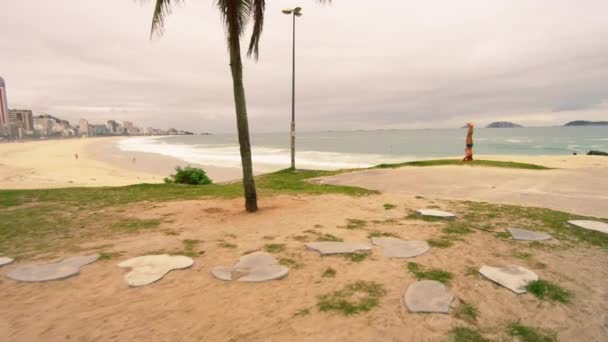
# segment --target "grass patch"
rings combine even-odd
[[[371,253],[359,252],[354,252],[356,253],[352,253],[344,254],[344,257],[349,261],[358,263],[364,261],[365,259],[371,255]]]
[[[382,284],[368,281],[356,281],[358,282],[348,284],[342,289],[331,293],[318,296],[318,301],[317,306],[320,311],[325,312],[332,311],[347,316],[369,311],[380,304],[380,299],[387,293]]]
[[[413,262],[409,262],[407,266],[408,270],[412,273],[417,280],[423,280],[425,279],[438,281],[446,285],[450,283],[453,278],[453,274],[447,271],[439,269],[434,269],[426,270],[418,264]]]
[[[367,237],[371,239],[371,238],[378,237],[390,237],[399,238],[399,235],[395,233],[389,232],[373,231],[368,234]]]
[[[520,341],[525,342],[557,342],[557,334],[553,332],[532,327],[523,325],[518,323],[513,323],[508,326],[506,330],[507,335],[513,337],[517,337]]]
[[[294,313],[293,317],[301,317],[306,316],[310,314],[310,309],[308,308],[303,309],[299,310],[295,313]]]
[[[573,293],[568,290],[563,288],[556,284],[554,284],[545,280],[539,280],[528,283],[526,290],[541,300],[544,300],[558,302],[566,304],[570,303],[573,297]]]
[[[280,258],[279,260],[279,264],[280,264],[287,267],[295,269],[299,269],[303,267],[305,265],[293,259],[289,258]]]
[[[467,266],[465,269],[464,275],[466,276],[470,276],[479,275],[479,270],[477,267],[471,266]]]
[[[227,248],[234,249],[238,247],[236,244],[228,242],[221,240],[220,242],[219,240],[218,246],[223,248]]]
[[[354,219],[347,219],[347,225],[343,227],[347,229],[362,229],[366,227],[367,226],[367,222],[366,220]]]
[[[120,256],[124,253],[121,252],[100,252],[99,255],[99,259],[97,260],[104,261],[108,261]]]
[[[384,209],[386,210],[390,210],[396,208],[396,205],[390,203],[387,203],[383,204]]]
[[[594,220],[608,223],[607,219],[589,217],[542,208],[524,207],[510,205],[492,204],[483,202],[457,201],[451,201],[451,208],[464,213],[464,219],[468,224],[470,228],[488,231],[503,229],[508,226],[516,226],[524,228],[533,227],[537,231],[547,232],[561,243],[554,248],[559,248],[576,243],[608,248],[608,234],[577,228],[568,224],[567,220]],[[510,239],[511,235],[507,232],[500,232],[495,235],[501,238]],[[545,242],[542,246],[549,246]],[[541,247],[540,243],[535,245]]]
[[[136,232],[140,230],[149,229],[155,228],[159,226],[161,222],[157,219],[147,219],[129,218],[125,218],[121,220],[112,224],[111,229],[118,231],[130,233]]]
[[[427,240],[427,242],[431,247],[442,248],[448,248],[452,246],[453,246],[453,242],[447,239],[441,238],[439,239],[431,239]]]
[[[335,236],[331,234],[321,234],[323,235],[319,235],[316,240],[317,242],[328,241],[339,242],[343,242],[343,239]]]
[[[471,304],[462,302],[454,311],[454,316],[455,318],[463,320],[472,324],[476,322],[479,312],[477,308]]]
[[[492,341],[484,337],[480,334],[478,330],[465,327],[454,327],[450,332],[449,341],[456,342],[490,342]]]
[[[322,274],[322,277],[327,278],[334,278],[337,272],[336,270],[330,267],[327,267]]]
[[[301,242],[307,242],[309,241],[309,237],[304,235],[296,235],[291,237],[293,240]]]
[[[520,259],[527,260],[532,260],[533,256],[531,253],[523,252],[516,252],[512,254],[514,255],[513,256]]]
[[[447,225],[447,226],[442,229],[442,232],[446,234],[463,235],[469,234],[474,232],[473,228],[469,228],[467,223],[455,221],[450,221]]]
[[[264,245],[264,250],[269,253],[278,253],[284,251],[285,247],[285,244],[281,244],[271,243],[272,244],[268,244]]]
[[[414,161],[401,163],[387,164],[381,164],[376,166],[375,168],[396,168],[408,166],[423,167],[452,165],[473,167],[477,166],[484,167],[493,167],[510,168],[534,170],[547,170],[551,168],[534,164],[513,162],[509,162],[485,160],[476,160],[468,162],[464,162],[458,159],[443,159],[441,160]]]

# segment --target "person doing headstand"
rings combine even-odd
[[[473,161],[473,135],[474,127],[472,123],[467,123],[468,130],[466,140],[465,156],[463,160],[464,161]]]

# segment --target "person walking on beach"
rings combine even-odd
[[[467,125],[468,130],[466,140],[465,156],[463,160],[464,161],[473,161],[473,134],[474,128],[473,124],[469,122]]]

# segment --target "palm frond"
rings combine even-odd
[[[251,15],[252,4],[252,0],[217,0],[217,6],[220,11],[221,15],[226,31],[226,35],[229,50],[240,45],[240,38],[243,34]]]
[[[172,5],[180,2],[183,0],[156,0],[155,4],[150,34],[151,39],[155,34],[162,35],[164,32],[164,20],[170,13],[171,15]]]
[[[264,20],[265,4],[265,0],[253,0],[252,6],[253,18],[253,28],[250,42],[247,54],[249,56],[253,56],[257,59],[259,55],[259,44],[263,28]]]

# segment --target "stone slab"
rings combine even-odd
[[[531,241],[541,241],[548,240],[552,239],[552,236],[546,233],[539,232],[522,229],[516,228],[506,228],[509,232],[514,240]]]
[[[11,263],[15,260],[14,259],[6,257],[0,257],[0,267]]]
[[[417,213],[424,216],[428,216],[442,218],[454,218],[455,214],[449,212],[433,209],[420,209],[422,210],[417,210]]]
[[[17,268],[7,274],[9,278],[19,281],[30,282],[40,282],[65,279],[78,274],[81,267],[94,262],[99,258],[99,254],[92,254],[94,255],[82,256],[76,256],[65,259],[59,262],[39,265],[28,265]]]
[[[530,282],[538,280],[539,278],[537,274],[530,270],[521,266],[513,265],[502,267],[484,266],[478,271],[484,276],[494,282],[504,287],[505,287],[518,294],[525,293],[526,291],[525,286]]]
[[[432,280],[423,280],[414,283],[407,288],[404,297],[404,303],[410,312],[421,313],[449,313],[450,305],[454,298],[454,297],[442,283]]]
[[[599,221],[581,220],[570,220],[567,222],[575,226],[585,229],[592,230],[608,234],[608,224]]]
[[[375,237],[371,239],[372,244],[383,247],[384,251],[384,256],[388,258],[412,258],[424,254],[430,250],[430,246],[426,241],[418,240],[410,240],[408,241],[390,237]]]
[[[307,248],[317,251],[323,255],[340,254],[346,254],[353,253],[359,251],[369,251],[372,249],[369,245],[361,243],[351,242],[340,242],[327,241],[323,242],[314,242],[306,244]]]
[[[224,266],[219,266],[215,267],[211,270],[211,274],[215,277],[221,280],[229,281],[233,280],[243,282],[260,282],[281,279],[288,275],[289,269],[288,267],[278,264],[272,255],[266,252],[258,251],[247,255],[241,256],[238,263],[232,267]]]
[[[129,286],[135,287],[147,285],[155,282],[161,279],[172,270],[177,269],[182,269],[190,267],[193,265],[193,259],[185,256],[173,256],[164,254],[162,255],[147,255],[134,258],[124,261],[117,265],[120,267],[133,269],[124,277]]]

